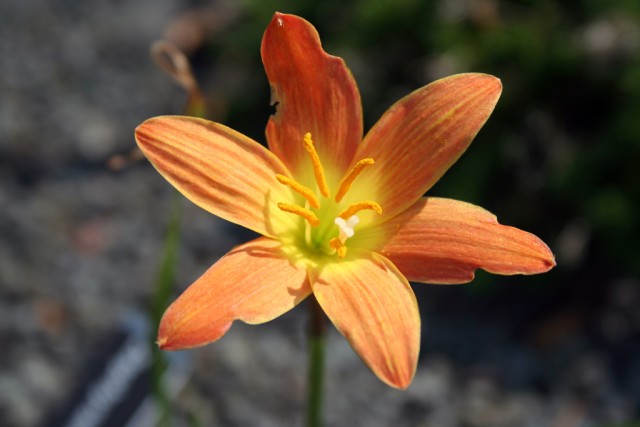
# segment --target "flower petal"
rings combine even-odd
[[[317,31],[309,22],[297,16],[276,13],[264,34],[261,49],[262,58],[272,91],[272,102],[278,111],[269,120],[266,131],[270,149],[283,160],[293,174],[308,186],[312,181],[314,175],[307,173],[312,170],[302,142],[305,134],[310,132],[322,162],[340,179],[342,174],[351,161],[358,145],[362,139],[362,115],[360,95],[352,75],[341,58],[329,55],[323,50]]]
[[[223,257],[208,270],[179,297],[165,312],[160,324],[158,336],[158,343],[163,350],[174,350],[200,346],[221,338],[236,319],[252,324],[257,324],[269,321],[287,312],[310,294],[311,290],[307,277],[306,268],[294,266],[283,254],[278,241],[262,237],[237,247]]]
[[[352,197],[374,200],[381,204],[384,214],[376,222],[392,217],[412,205],[430,188],[463,153],[494,109],[502,89],[500,80],[492,76],[483,74],[460,74],[441,79],[413,92],[399,101],[388,110],[366,136],[357,153],[354,160],[370,157],[375,160],[375,164],[363,172],[350,192]]]
[[[245,136],[222,125],[201,119],[178,116],[162,116],[147,120],[137,128],[135,134],[138,145],[160,174],[195,204],[220,217],[253,230],[263,235],[274,236],[280,231],[290,228],[292,219],[277,208],[277,202],[296,203],[291,191],[276,180],[275,174],[291,175],[278,158],[261,145]]]
[[[532,274],[545,272],[555,266],[555,259],[547,245],[534,235],[516,228],[499,224],[493,214],[475,205],[455,200],[429,197],[421,200],[409,209],[370,233],[386,233],[389,239],[379,252],[387,256],[410,281],[429,283],[452,284],[466,283],[473,280],[475,270],[480,268],[492,273],[507,275],[518,274]],[[361,237],[366,240],[366,230]]]
[[[320,305],[336,327],[347,339],[355,350],[369,367],[382,381],[396,388],[404,389],[408,387],[414,377],[420,346],[420,319],[416,299],[407,281],[389,260],[375,253],[369,253],[347,261],[332,263],[322,267],[315,278],[311,277],[313,292]]]

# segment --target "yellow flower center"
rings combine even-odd
[[[285,212],[300,216],[306,221],[305,228],[305,240],[308,247],[330,254],[336,254],[341,258],[345,258],[347,251],[346,241],[355,234],[355,227],[361,219],[355,214],[363,210],[371,210],[382,215],[382,207],[374,201],[363,201],[350,204],[344,208],[340,203],[351,188],[353,183],[365,168],[374,164],[374,160],[370,158],[360,159],[342,179],[338,185],[338,189],[333,199],[326,179],[325,170],[314,146],[311,134],[307,132],[304,136],[303,142],[312,164],[315,179],[320,196],[315,191],[293,179],[280,174],[275,175],[278,182],[289,187],[306,199],[304,207],[285,203],[278,203],[278,208]]]

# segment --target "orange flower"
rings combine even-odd
[[[260,233],[261,237],[233,249],[210,268],[169,307],[160,324],[158,342],[162,349],[173,350],[203,345],[221,338],[236,319],[252,324],[263,323],[282,315],[313,293],[323,310],[368,366],[384,383],[403,389],[409,386],[415,372],[420,344],[420,320],[416,299],[407,281],[449,284],[471,282],[478,267],[497,274],[531,274],[547,271],[556,264],[548,247],[533,234],[498,224],[495,216],[479,207],[450,199],[422,197],[461,155],[492,112],[502,90],[499,79],[485,74],[462,74],[444,78],[415,91],[392,106],[362,140],[362,113],[358,89],[342,59],[324,53],[315,27],[299,17],[276,13],[263,36],[261,53],[278,111],[268,122],[266,133],[270,151],[242,134],[220,124],[189,117],[158,117],[147,120],[136,129],[136,142],[157,170],[191,201],[215,215]]]

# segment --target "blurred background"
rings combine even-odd
[[[640,418],[640,3],[636,0],[504,0],[305,0],[133,1],[2,0],[0,12],[0,425],[10,427],[45,426],[156,425],[164,407],[168,426],[268,426],[301,425],[305,408],[307,319],[304,305],[265,326],[235,325],[220,342],[169,358],[164,398],[149,398],[149,348],[141,346],[141,371],[122,376],[134,359],[118,359],[130,336],[149,343],[154,329],[147,317],[158,304],[158,283],[172,274],[160,272],[168,235],[177,237],[173,212],[180,211],[174,284],[169,301],[230,248],[250,237],[248,233],[212,216],[179,198],[146,161],[130,159],[134,127],[150,116],[182,112],[186,93],[154,64],[148,52],[153,40],[170,40],[189,57],[206,98],[209,116],[264,143],[264,127],[270,114],[269,87],[258,55],[262,33],[276,10],[301,15],[317,27],[327,52],[344,57],[360,86],[367,128],[397,99],[442,76],[471,70],[500,76],[505,90],[496,110],[464,156],[429,193],[475,203],[495,213],[501,222],[533,232],[550,245],[559,265],[547,275],[500,277],[478,272],[475,282],[462,286],[415,285],[423,322],[421,358],[413,385],[406,392],[393,391],[374,377],[333,328],[328,339],[325,410],[329,426],[534,427],[639,427]],[[127,419],[95,422],[71,414],[85,403],[92,389],[106,408],[126,393],[133,393]],[[119,371],[120,384],[107,379]],[[132,381],[142,371],[145,382]],[[114,167],[114,156],[125,159]]]

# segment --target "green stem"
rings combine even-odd
[[[152,385],[152,391],[160,412],[156,425],[162,427],[169,427],[170,401],[164,383],[164,374],[167,364],[165,357],[155,342],[156,332],[164,310],[168,305],[173,290],[180,231],[180,209],[181,199],[179,194],[175,193],[172,198],[172,205],[169,223],[166,230],[162,259],[157,273],[155,287],[151,304],[151,321],[152,371],[151,379]]]
[[[324,356],[326,332],[326,324],[325,315],[314,296],[309,297],[310,318],[309,341],[309,360],[308,383],[307,418],[307,427],[321,427],[323,424],[323,413],[322,409],[323,403],[324,367]]]

